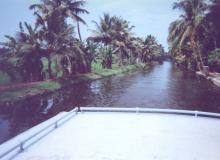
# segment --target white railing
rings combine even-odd
[[[39,126],[41,125],[36,126],[36,129],[31,129],[26,132],[31,132],[26,135],[27,136],[19,135],[17,136],[23,136],[21,137],[16,137],[9,141],[0,145],[0,160],[7,160],[12,159],[18,154],[22,152],[29,147],[37,142],[48,134],[56,129],[67,121],[71,119],[73,116],[77,114],[78,110],[78,108],[76,108],[71,111],[63,115],[58,115],[52,118],[52,122],[49,123],[45,125]],[[48,121],[44,122],[42,123],[48,123],[46,122]]]
[[[181,110],[169,109],[165,109],[147,108],[117,108],[113,108],[107,107],[109,108],[97,107],[81,107],[78,109],[82,112],[114,112],[131,113],[153,113],[170,114],[188,115],[189,115],[197,117],[205,117],[216,118],[220,118],[220,114],[219,113],[203,112],[199,111]]]
[[[166,114],[170,114],[187,115],[196,117],[200,117],[219,118],[220,120],[220,114],[216,113],[203,112],[197,111],[178,110],[168,109],[164,109],[144,108],[111,108],[91,107],[78,107],[69,112],[65,114],[60,119],[60,116],[57,120],[55,116],[55,120],[54,121],[46,125],[45,125],[39,129],[35,130],[33,128],[28,131],[30,131],[34,130],[33,132],[24,138],[21,138],[19,142],[17,141],[10,143],[10,139],[7,143],[9,142],[6,146],[4,142],[4,144],[0,145],[0,160],[12,159],[14,157],[18,154],[22,152],[29,147],[50,133],[69,120],[75,115],[79,112],[97,112],[124,113],[145,113]]]

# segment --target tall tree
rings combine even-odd
[[[83,14],[87,14],[89,13],[86,9],[82,8],[86,3],[86,1],[82,0],[42,0],[43,3],[38,4],[34,4],[30,6],[30,9],[35,9],[35,15],[43,14],[43,20],[47,19],[48,17],[52,16],[54,17],[51,22],[52,24],[53,25],[48,27],[56,29],[56,26],[54,26],[54,23],[57,24],[56,20],[59,20],[59,22],[61,18],[66,19],[64,18],[69,18],[73,19],[73,21],[77,23],[78,34],[79,36],[80,41],[82,41],[82,39],[80,31],[80,27],[79,23],[85,24],[86,26],[86,22],[78,15]]]
[[[156,41],[156,37],[155,37],[152,35],[148,35],[144,41],[141,43],[143,43],[142,50],[142,61],[145,63],[153,61],[157,61],[162,62],[162,58],[164,54],[164,48]]]
[[[199,40],[198,36],[199,32],[199,29],[202,25],[204,17],[205,11],[207,8],[207,6],[204,0],[181,0],[181,1],[174,3],[174,5],[173,9],[178,9],[180,10],[184,13],[180,15],[180,19],[172,23],[169,29],[169,36],[168,41],[170,42],[172,50],[178,49],[180,52],[182,48],[183,49],[184,45],[188,44],[189,42],[189,45],[193,52],[193,56],[194,56],[197,62],[197,67],[198,65],[199,70],[203,70],[204,65],[202,56],[200,52]]]
[[[215,48],[219,48],[220,46],[220,30],[219,32],[220,25],[220,0],[211,0],[211,3],[208,8],[209,10],[209,11],[206,17],[207,21],[210,23],[209,27],[211,28],[208,28],[209,36],[213,37],[214,44]]]
[[[66,72],[73,73],[73,71],[77,71],[82,70],[84,73],[86,69],[82,69],[85,68],[89,68],[87,65],[84,51],[82,49],[82,44],[77,42],[77,41],[74,37],[73,27],[65,22],[67,18],[71,18],[75,21],[80,22],[86,24],[86,23],[82,18],[77,15],[83,13],[88,13],[88,11],[79,7],[83,6],[85,3],[85,1],[65,0],[44,0],[39,4],[34,4],[30,6],[30,9],[34,10],[34,13],[37,17],[36,25],[41,27],[39,32],[43,35],[45,43],[45,48],[47,48],[47,57],[49,62],[48,67],[50,77],[52,77],[52,68],[51,70],[52,58],[54,57],[59,58],[55,61],[62,61],[63,65],[61,65],[65,68]],[[81,69],[78,65],[83,62],[82,68]],[[78,61],[78,64],[75,63]],[[80,31],[79,29],[78,27],[78,31]]]
[[[93,36],[88,38],[88,40],[92,40],[92,41],[97,43],[101,43],[102,46],[103,44],[104,52],[103,54],[102,52],[104,58],[102,61],[102,66],[105,68],[112,68],[112,49],[111,47],[113,39],[112,35],[113,31],[113,17],[106,13],[104,13],[103,17],[100,17],[100,22],[97,22],[93,21],[96,26],[96,29],[91,32],[93,32]]]
[[[93,31],[93,36],[88,38],[94,41],[95,42],[103,44],[105,49],[105,56],[103,64],[107,64],[108,67],[111,67],[110,63],[112,63],[112,54],[116,54],[119,60],[119,63],[121,66],[123,59],[128,59],[129,63],[135,62],[134,61],[134,55],[132,51],[133,50],[134,52],[134,48],[133,39],[134,41],[133,33],[131,32],[134,26],[130,26],[130,23],[122,18],[121,17],[111,16],[110,15],[105,13],[103,17],[100,18],[100,22],[94,22],[96,26],[96,30]]]
[[[20,72],[22,76],[24,81],[38,81],[43,79],[42,70],[41,53],[40,46],[39,35],[36,27],[34,28],[30,25],[25,22],[25,24],[24,22],[25,28],[24,28],[22,23],[19,24],[20,29],[21,30],[17,32],[15,37],[7,36],[8,40],[10,40],[2,44],[7,47],[9,52],[8,51],[9,62],[11,58],[16,60],[15,64],[17,68]]]

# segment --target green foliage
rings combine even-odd
[[[173,9],[178,9],[183,12],[180,16],[180,18],[172,23],[171,24],[169,28],[169,35],[168,40],[169,42],[172,55],[174,56],[178,54],[181,54],[188,57],[189,53],[187,52],[183,52],[184,47],[189,47],[193,52],[193,53],[190,58],[196,60],[198,65],[198,67],[200,63],[202,66],[198,68],[201,70],[204,66],[204,64],[199,45],[199,38],[200,30],[204,22],[204,16],[203,16],[205,12],[207,4],[206,4],[205,0],[181,0],[181,1],[174,3],[174,5]]]
[[[110,16],[109,14],[105,14],[101,17],[99,22],[94,22],[96,26],[96,30],[93,31],[93,36],[88,38],[88,40],[92,41],[100,45],[96,51],[100,54],[98,54],[99,61],[101,58],[103,68],[111,69],[114,61],[120,65],[134,64],[139,61],[146,63],[150,61],[162,61],[163,59],[164,50],[162,46],[156,42],[156,38],[152,36],[148,36],[144,42],[141,38],[134,37],[132,30],[135,26],[131,26],[129,22],[120,17],[114,16]]]
[[[12,83],[11,82],[10,76],[6,73],[0,71],[0,85],[4,85]]]
[[[99,77],[100,78],[107,77],[120,74],[132,71],[139,69],[144,69],[145,65],[146,64],[140,63],[141,64],[128,65],[122,66],[118,66],[118,64],[114,64],[112,65],[112,69],[108,69],[100,68],[101,66],[102,65],[97,63],[92,65],[94,66],[93,71],[94,69],[93,73],[89,74],[88,77],[95,78]]]
[[[70,77],[77,74],[86,73],[93,71],[102,70],[103,68],[114,69],[115,65],[120,66],[133,64],[142,62],[146,63],[149,61],[161,61],[164,51],[162,46],[155,41],[153,44],[144,44],[141,38],[135,37],[132,31],[133,27],[130,22],[120,17],[114,16],[107,14],[100,18],[100,22],[94,22],[96,26],[96,29],[93,36],[88,38],[87,42],[82,42],[81,37],[79,23],[86,24],[86,22],[79,16],[82,14],[88,14],[87,10],[83,8],[86,3],[84,0],[58,0],[54,1],[48,0],[41,0],[39,3],[31,5],[30,8],[36,18],[35,24],[31,25],[26,22],[22,23],[19,23],[19,29],[15,36],[4,36],[8,39],[5,43],[0,43],[4,47],[1,49],[4,53],[0,55],[0,59],[4,57],[4,63],[0,64],[1,70],[8,74],[12,82],[28,82],[39,81],[62,77]],[[66,23],[68,18],[74,19],[74,25]],[[154,49],[150,52],[145,52],[145,56],[143,53],[147,47]],[[75,36],[75,30],[76,26],[79,36],[79,40]]]
[[[204,0],[180,0],[174,4],[174,9],[179,9],[182,13],[179,19],[170,24],[169,31],[169,35],[168,40],[170,48],[170,52],[174,60],[179,58],[177,57],[184,57],[183,62],[185,66],[184,68],[189,69],[193,69],[191,68],[202,70],[205,65],[209,65],[213,69],[217,69],[218,64],[217,59],[217,53],[213,53],[219,51],[213,51],[220,47],[220,30],[219,32],[220,22],[219,20],[220,16],[220,0],[212,0],[208,1]]]
[[[210,67],[212,70],[220,72],[220,49],[218,49],[220,48],[216,49],[210,53],[210,55],[208,57],[208,63]]]
[[[10,78],[11,83],[17,82],[21,82],[22,80],[21,74],[20,76],[17,66],[16,68],[17,60],[19,59],[12,57],[9,58],[5,57],[1,57],[0,60],[0,71],[4,73],[5,73],[6,78],[8,75]]]
[[[98,62],[94,63],[93,61],[92,66],[92,71],[94,72],[102,70],[103,68],[101,64],[101,62]]]
[[[42,71],[44,79],[49,79],[48,67],[48,63],[49,63],[47,58],[43,57],[42,56],[41,61],[43,65],[43,67]]]
[[[34,87],[35,89],[44,90],[56,90],[61,88],[61,85],[59,83],[55,82],[44,82],[42,83],[41,83],[37,85]]]
[[[151,35],[148,35],[146,39],[142,42],[143,50],[142,48],[141,59],[144,60],[142,61],[146,63],[151,61],[155,61],[162,62],[164,59],[165,52],[163,46],[159,44],[157,43],[159,42],[157,42],[155,37]]]
[[[61,88],[61,86],[58,82],[46,81],[47,82],[43,82],[36,84],[35,84],[20,88],[10,89],[10,91],[2,91],[0,95],[0,102],[11,102],[16,101],[20,99],[27,98],[29,96],[33,96],[49,92],[52,92]]]
[[[46,93],[53,92],[69,85],[78,83],[84,80],[96,80],[98,79],[121,74],[146,68],[146,65],[141,63],[142,64],[129,65],[121,67],[120,68],[117,64],[113,65],[113,69],[103,69],[97,70],[93,72],[82,75],[77,76],[72,79],[60,79],[58,83],[58,81],[47,81],[26,85],[28,86],[17,88],[11,88],[10,91],[2,91],[0,95],[0,102],[11,102],[16,101],[20,99],[26,98],[29,96],[33,96]]]
[[[42,0],[39,4],[34,4],[30,6],[30,9],[34,11],[36,18],[35,26],[33,27],[27,23],[19,23],[19,30],[14,37],[6,36],[8,41],[0,44],[6,48],[7,52],[7,59],[16,58],[15,67],[16,71],[19,72],[24,82],[37,81],[64,76],[72,75],[78,73],[85,73],[90,71],[91,66],[90,51],[88,47],[74,37],[74,26],[67,24],[67,18],[72,18],[75,22],[77,21],[78,32],[79,30],[79,22],[85,24],[87,23],[78,15],[88,13],[88,11],[82,8],[86,1],[65,0],[51,1],[46,1]]]

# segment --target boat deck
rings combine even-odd
[[[71,118],[62,125],[56,127],[57,128],[13,158],[16,160],[220,160],[220,120],[216,118],[198,117],[188,115],[152,113],[140,113],[118,112],[80,112]],[[8,142],[0,147],[4,147],[9,146],[13,142]],[[15,139],[10,141],[15,141],[16,137]]]

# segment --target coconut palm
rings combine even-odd
[[[206,15],[206,19],[209,23],[209,25],[207,29],[208,34],[209,34],[208,36],[212,37],[214,43],[214,47],[217,48],[219,48],[220,46],[220,30],[219,32],[220,24],[220,20],[219,22],[220,16],[220,0],[211,0],[211,3],[208,8],[209,10],[208,14]]]
[[[100,23],[93,21],[96,26],[96,29],[91,31],[93,32],[93,36],[87,39],[97,43],[101,44],[102,48],[104,48],[104,52],[103,57],[104,57],[102,61],[102,66],[105,68],[112,68],[112,43],[113,39],[112,35],[113,31],[113,17],[106,13],[104,13],[103,17],[100,17]]]
[[[149,34],[145,40],[144,39],[143,46],[144,44],[143,48],[144,52],[151,53],[153,52],[156,46],[156,42],[157,44],[156,39],[154,36],[150,35]]]
[[[82,41],[82,39],[80,29],[80,23],[84,24],[85,26],[86,24],[86,22],[78,15],[81,14],[89,14],[89,12],[85,9],[81,8],[86,4],[86,1],[82,0],[58,0],[62,3],[61,4],[62,7],[61,7],[64,11],[64,15],[73,19],[73,21],[77,23],[77,28],[80,41]]]
[[[86,1],[82,0],[42,0],[43,3],[39,4],[34,4],[30,6],[31,11],[32,10],[36,10],[34,14],[38,16],[38,20],[39,22],[43,20],[48,20],[48,26],[49,28],[55,30],[60,28],[56,26],[60,23],[56,21],[63,22],[59,24],[65,23],[64,20],[64,19],[69,18],[73,19],[73,21],[77,23],[77,27],[80,41],[82,41],[82,39],[80,31],[80,27],[79,23],[82,23],[86,25],[86,22],[78,15],[81,14],[88,14],[89,12],[85,9],[81,8],[85,5]],[[50,21],[48,19],[49,17]]]
[[[20,72],[25,81],[36,81],[41,80],[43,79],[42,74],[42,66],[41,57],[40,52],[41,54],[40,47],[40,42],[38,38],[37,28],[36,27],[34,28],[30,25],[25,22],[25,24],[24,22],[25,28],[24,28],[22,23],[19,24],[20,30],[21,31],[17,32],[15,37],[5,36],[10,40],[2,45],[7,47],[9,51],[9,59],[7,60],[12,61],[10,60],[14,58],[16,66]]]
[[[174,5],[173,9],[178,9],[182,11],[183,13],[180,17],[180,19],[174,22],[170,25],[168,41],[170,42],[172,50],[176,50],[181,51],[182,48],[189,43],[191,49],[192,49],[194,56],[196,59],[199,70],[203,70],[204,65],[203,62],[202,56],[200,52],[198,38],[199,40],[199,29],[202,25],[206,8],[206,4],[204,0],[181,0],[180,2],[174,3]]]
[[[135,26],[130,26],[130,23],[126,20],[120,17],[113,17],[113,30],[112,34],[113,40],[112,42],[115,49],[114,53],[118,54],[119,60],[119,64],[121,65],[123,61],[123,59],[128,59],[129,61],[129,63],[133,63],[134,58],[133,51],[135,50],[133,42],[134,38],[133,35],[132,30],[134,27]]]
[[[37,17],[36,26],[40,26],[40,31],[38,32],[42,35],[44,43],[44,48],[47,48],[47,52],[48,64],[49,64],[48,69],[51,77],[52,77],[51,73],[52,73],[51,69],[52,59],[55,61],[59,69],[63,67],[65,73],[71,74],[75,73],[79,71],[85,72],[90,68],[87,63],[83,47],[74,37],[74,28],[70,25],[67,24],[65,20],[69,17],[78,22],[86,24],[84,20],[81,17],[77,16],[82,13],[89,13],[85,9],[79,8],[85,4],[85,1],[61,0],[54,0],[56,1],[48,0],[44,0],[43,3],[31,5],[29,8],[35,10],[34,15],[38,16]],[[80,29],[78,28],[79,36],[80,34]],[[77,67],[75,66],[77,62]],[[80,38],[81,41],[81,35]]]
[[[108,14],[105,13],[103,17],[100,18],[100,23],[94,22],[96,26],[96,30],[93,30],[93,34],[95,34],[91,37],[89,37],[89,40],[91,40],[95,42],[100,43],[104,45],[105,51],[103,62],[104,68],[106,64],[107,68],[111,68],[112,58],[112,54],[116,54],[118,57],[120,66],[121,65],[124,58],[129,59],[129,63],[130,63],[135,59],[131,57],[133,57],[132,50],[134,50],[134,46],[132,43],[133,35],[131,31],[133,28],[133,26],[130,26],[129,22],[119,17],[114,16],[112,17]]]
[[[98,43],[102,42],[105,46],[111,43],[112,39],[111,35],[112,35],[113,18],[107,13],[104,13],[103,17],[100,17],[100,21],[99,23],[95,21],[92,22],[95,24],[96,29],[91,31],[93,32],[93,36],[88,38],[88,39]]]
[[[156,42],[156,38],[154,36],[150,35],[148,35],[146,39],[143,41],[142,52],[142,60],[144,63],[149,62],[153,60],[158,60],[155,57],[156,54],[162,54],[160,48],[159,44]]]

